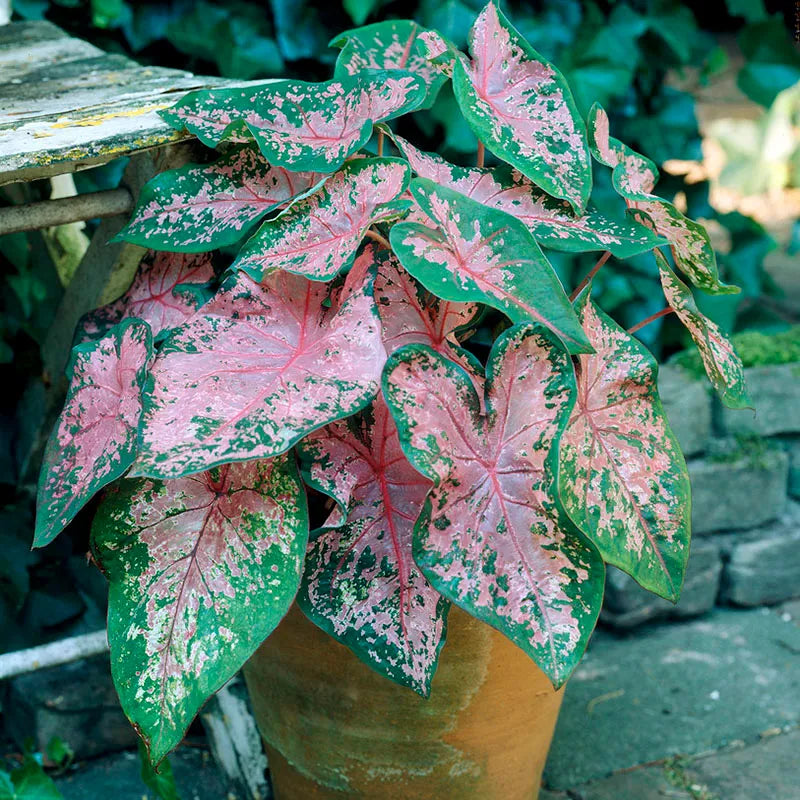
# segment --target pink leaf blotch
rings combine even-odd
[[[415,528],[413,553],[417,563],[437,590],[474,616],[493,625],[528,653],[558,687],[565,681],[582,655],[600,609],[605,571],[599,555],[559,510],[554,487],[558,441],[574,405],[575,387],[571,359],[550,333],[540,326],[519,325],[504,333],[495,343],[487,365],[484,415],[471,381],[461,368],[424,346],[410,345],[390,356],[384,374],[384,394],[398,428],[401,444],[410,462],[435,484]]]
[[[323,187],[275,219],[266,221],[246,244],[233,264],[233,268],[241,270],[258,280],[278,270],[289,271],[316,280],[330,280],[350,265],[370,225],[399,216],[406,209],[406,201],[393,202],[406,191],[410,176],[407,164],[399,159],[374,159],[364,158],[348,162],[341,170],[330,177]]]
[[[274,459],[227,465],[199,475],[164,482],[147,479],[125,481],[108,492],[92,527],[92,551],[109,581],[108,635],[112,658],[112,674],[124,710],[144,740],[155,764],[179,744],[196,713],[209,697],[234,676],[289,609],[299,585],[308,535],[308,518],[304,491],[292,457],[282,456]]]
[[[412,531],[431,483],[410,465],[399,446],[396,427],[381,398],[358,416],[336,422],[310,434],[298,446],[303,472],[309,485],[335,499],[339,506],[325,526],[313,537],[306,559],[306,567],[298,604],[315,623],[350,648],[370,667],[427,697],[444,638],[447,603],[424,576],[412,558]]]
[[[179,325],[189,318],[208,297],[205,287],[215,276],[210,256],[150,251],[143,259],[131,286],[125,294],[117,300],[86,314],[78,324],[78,341],[92,340],[103,336],[115,325],[124,319],[135,317],[148,322],[154,338]]]
[[[655,250],[663,290],[668,304],[674,311],[695,342],[708,377],[723,403],[730,408],[753,408],[746,388],[743,364],[731,341],[716,324],[699,311],[691,291],[673,272],[667,260],[660,251]]]
[[[279,271],[259,284],[245,274],[233,275],[214,298],[166,340],[151,370],[155,385],[146,403],[141,452],[132,474],[173,479],[228,462],[273,456],[286,451],[312,430],[362,409],[376,395],[385,355],[372,293],[372,275],[364,269],[352,269],[341,292],[331,298],[328,285]]]
[[[147,325],[137,318],[123,322],[98,341],[80,345],[74,349],[70,367],[71,382],[64,406],[46,446],[38,489],[34,547],[41,547],[52,541],[96,492],[122,475],[133,462],[137,451],[138,429],[142,412],[142,392],[147,379],[147,368],[153,354],[152,337]]]
[[[424,101],[426,89],[422,79],[404,70],[367,71],[358,76],[346,76],[322,83],[275,81],[244,88],[192,92],[161,115],[172,127],[184,128],[193,133],[205,144],[213,147],[224,140],[247,141],[253,138],[270,164],[297,171],[333,172],[369,140],[374,123],[411,111]]]
[[[524,174],[552,196],[568,200],[578,213],[585,208],[591,191],[592,175],[585,128],[565,79],[555,67],[543,59],[513,27],[494,3],[490,2],[479,15],[470,33],[469,41],[472,60],[456,59],[453,74],[454,92],[463,116],[477,136],[490,150]]]
[[[149,247],[181,252],[203,252],[234,244],[240,240],[256,222],[270,212],[285,206],[291,201],[308,193],[326,177],[317,172],[293,172],[269,164],[255,146],[239,147],[211,164],[193,164],[158,174],[142,189],[131,221],[116,238]]]
[[[643,587],[674,602],[678,600],[689,550],[690,524],[690,487],[685,461],[662,408],[657,389],[657,362],[645,347],[592,304],[586,292],[577,300],[583,324],[596,353],[576,357],[577,403],[561,439],[560,464],[560,496],[571,519],[597,547],[605,561],[632,575]]]
[[[612,169],[612,181],[617,192],[628,201],[630,217],[649,228],[669,242],[678,267],[687,275],[695,286],[714,294],[732,294],[741,291],[738,287],[721,283],[714,251],[705,228],[700,224],[686,217],[671,203],[652,193],[658,177],[658,170],[652,162],[610,135],[608,115],[599,105],[595,104],[591,109],[588,122],[590,147],[596,159]]]
[[[663,241],[646,226],[631,222],[620,222],[606,217],[593,208],[588,208],[583,214],[576,214],[568,202],[550,197],[516,169],[503,165],[493,168],[466,168],[452,165],[437,155],[421,151],[394,133],[393,139],[418,177],[430,179],[441,186],[451,188],[489,207],[504,211],[523,222],[537,241],[552,249],[573,252],[609,249],[618,258],[626,258],[650,250]]]
[[[428,219],[426,223],[404,222],[393,225],[390,236],[393,248],[404,268],[434,294],[445,300],[483,303],[506,313],[514,322],[533,321],[547,325],[575,352],[590,352],[588,341],[552,267],[523,223],[503,211],[490,208],[453,190],[423,178],[411,181],[411,194]]]

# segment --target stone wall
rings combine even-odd
[[[705,381],[694,378],[688,371],[672,364],[660,368],[660,390],[667,415],[686,456],[692,485],[692,547],[681,599],[676,606],[641,589],[631,578],[610,566],[601,621],[616,628],[630,628],[652,619],[692,617],[703,613],[716,604],[747,607],[774,604],[800,596],[800,363],[747,368],[747,385],[757,411],[723,409]]]

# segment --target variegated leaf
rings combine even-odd
[[[417,178],[411,182],[412,196],[432,222],[425,224],[406,222],[395,224],[391,231],[391,243],[403,267],[433,293],[444,300],[483,303],[505,312],[513,321],[538,321],[550,327],[569,347],[572,352],[589,352],[588,341],[555,273],[531,234],[521,222],[503,211],[486,207],[454,190],[439,186],[429,179]]]
[[[577,403],[561,439],[559,494],[570,517],[597,547],[605,561],[629,573],[645,588],[673,601],[678,601],[689,550],[690,526],[690,486],[684,458],[666,419],[657,390],[657,362],[645,347],[592,304],[586,291],[578,301],[582,323],[596,353],[576,359]]]
[[[270,164],[297,171],[333,172],[369,140],[374,122],[389,119],[417,108],[424,100],[426,92],[424,81],[407,71],[370,71],[317,84],[293,81],[272,81],[253,87],[193,92],[161,114],[171,126],[194,133],[204,144],[214,147],[223,140],[246,141],[253,137]]]
[[[576,214],[568,202],[551,197],[537,187],[516,169],[502,165],[494,169],[458,167],[447,162],[438,155],[422,152],[394,133],[393,140],[408,160],[412,170],[420,177],[429,179],[440,185],[453,189],[489,207],[504,211],[522,221],[539,243],[552,249],[570,252],[582,252],[596,250],[610,250],[617,258],[627,258],[650,250],[663,241],[647,227],[633,222],[621,222],[610,219],[591,207],[581,214]]]
[[[123,319],[134,317],[141,319],[149,324],[154,337],[181,324],[195,312],[210,296],[205,286],[215,277],[210,256],[150,251],[143,259],[131,286],[125,294],[116,301],[89,312],[79,322],[77,335],[80,342],[100,338]]]
[[[658,177],[658,170],[651,161],[609,135],[609,118],[600,105],[595,104],[590,112],[588,125],[590,149],[598,161],[613,169],[612,180],[616,190],[628,203],[632,218],[651,229],[669,242],[678,266],[697,287],[713,294],[739,293],[740,288],[720,282],[715,254],[707,233],[702,225],[686,217],[671,203],[652,193]]]
[[[305,437],[298,449],[305,478],[311,486],[335,499],[339,507],[323,529],[313,536],[306,558],[306,569],[297,604],[319,626],[353,650],[365,663],[393,680],[427,696],[444,638],[447,603],[430,584],[412,558],[412,531],[431,482],[419,474],[407,461],[399,446],[396,427],[381,397],[368,409],[354,417],[334,423]]]
[[[151,333],[147,325],[137,318],[123,322],[99,341],[83,344],[74,349],[70,367],[71,381],[64,407],[46,446],[38,489],[34,547],[41,547],[53,540],[97,491],[122,475],[133,462],[137,451],[138,428],[142,412],[141,394],[147,379],[147,368],[153,353]]]
[[[410,345],[390,356],[384,375],[384,395],[397,424],[402,448],[413,465],[435,483],[415,528],[414,558],[435,588],[474,616],[493,625],[528,653],[558,687],[566,680],[582,655],[600,609],[605,569],[599,556],[559,509],[554,490],[558,441],[574,405],[575,385],[570,358],[552,336],[540,326],[519,325],[504,333],[495,343],[487,365],[486,414],[481,414],[479,400],[464,370],[424,346]]]
[[[98,512],[92,528],[92,553],[109,580],[108,638],[112,656],[112,673],[123,709],[143,739],[155,764],[178,745],[200,706],[241,668],[248,658],[277,625],[293,601],[301,577],[309,527],[305,494],[292,458],[283,456],[274,459],[227,465],[196,476],[165,482],[147,479],[124,481],[109,492]]]
[[[169,479],[201,471],[228,462],[273,456],[283,452],[316,428],[364,408],[377,392],[385,354],[372,293],[372,276],[364,269],[352,269],[341,294],[330,299],[329,286],[283,272],[270,276],[260,285],[244,273],[230,278],[213,300],[167,338],[152,368],[155,388],[146,401],[141,453],[132,474]]]
[[[192,164],[158,174],[142,189],[131,221],[116,238],[145,246],[180,252],[203,252],[234,244],[239,241],[256,222],[270,212],[309,192],[325,178],[324,174],[312,172],[293,172],[269,164],[253,145],[236,149],[211,164]]]
[[[479,15],[470,33],[469,41],[472,61],[457,58],[453,72],[453,88],[462,114],[479,139],[496,155],[512,165],[552,196],[568,200],[578,213],[585,209],[591,191],[592,175],[585,128],[565,79],[555,67],[543,59],[513,27],[494,3],[490,2]]]
[[[334,77],[354,76],[365,70],[406,70],[420,77],[426,86],[427,96],[422,108],[428,108],[433,104],[446,76],[430,63],[423,37],[427,31],[415,22],[408,20],[389,20],[342,32],[330,42],[331,46],[341,48],[336,64]]]
[[[655,253],[662,285],[668,304],[674,311],[691,336],[697,346],[708,377],[723,403],[730,408],[752,408],[752,403],[747,393],[742,361],[735,351],[732,343],[716,324],[701,313],[697,307],[690,289],[675,275],[664,255],[656,249]]]
[[[372,224],[398,216],[405,208],[406,201],[393,202],[407,189],[410,176],[407,164],[399,159],[362,158],[349,162],[328,180],[320,190],[294,205],[286,212],[275,219],[266,221],[240,252],[232,267],[245,271],[257,280],[277,270],[293,272],[315,280],[330,280],[350,265],[367,230]]]

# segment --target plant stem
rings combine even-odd
[[[375,230],[369,229],[366,232],[366,236],[381,245],[385,248],[391,250],[391,246],[388,240]]]
[[[385,135],[383,131],[379,129],[377,139],[377,153],[378,157],[382,157],[384,150],[384,139]]]
[[[673,312],[673,308],[668,306],[655,313],[628,329],[628,334],[633,334],[648,324]]]
[[[480,168],[484,167],[485,159],[485,147],[483,143],[479,140],[478,144],[476,160],[476,167]]]
[[[611,252],[606,250],[593,267],[580,283],[570,296],[570,301],[574,301],[611,256]]]

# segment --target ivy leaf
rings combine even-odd
[[[370,139],[374,122],[389,119],[417,108],[425,99],[425,85],[421,79],[407,72],[397,71],[377,71],[344,77],[321,83],[275,81],[244,88],[212,90],[188,93],[177,105],[159,113],[171,126],[194,133],[206,146],[214,147],[222,141],[247,141],[253,138],[270,164],[296,171],[333,172]]]
[[[730,408],[752,408],[752,403],[747,393],[742,361],[735,351],[732,343],[717,325],[699,311],[691,291],[675,274],[670,267],[668,261],[660,251],[654,251],[659,270],[661,282],[668,304],[674,311],[696,344],[707,375],[724,405]]]
[[[132,284],[126,293],[116,301],[89,312],[79,322],[77,335],[80,342],[102,338],[110,329],[126,318],[136,317],[148,323],[154,337],[184,323],[207,298],[203,291],[204,286],[215,277],[210,257],[206,255],[189,255],[150,251],[142,261]]]
[[[233,275],[210,302],[167,338],[152,368],[154,391],[146,398],[141,452],[132,474],[160,478],[176,478],[229,462],[277,455],[291,448],[298,440],[317,428],[363,409],[377,392],[385,355],[372,294],[372,276],[365,267],[350,272],[342,290],[329,295],[329,286],[282,272],[267,277],[260,285],[245,274]]]
[[[291,172],[281,167],[271,166],[254,146],[238,148],[211,164],[193,164],[158,174],[143,188],[131,221],[115,238],[144,246],[179,252],[203,252],[235,244],[245,235],[252,225],[267,214],[316,188],[326,176],[313,172]]]
[[[565,79],[554,67],[543,59],[511,25],[494,3],[490,2],[479,15],[470,33],[471,62],[461,59],[456,60],[453,73],[454,91],[463,115],[477,136],[493,153],[513,166],[552,196],[568,200],[578,213],[585,209],[591,191],[592,175],[585,128]]]
[[[576,363],[577,403],[561,439],[559,494],[570,517],[596,546],[605,561],[632,575],[643,587],[674,602],[678,600],[689,550],[690,526],[690,487],[685,462],[662,408],[657,389],[657,362],[645,347],[590,302],[586,291],[577,302],[582,323],[596,353],[579,356]]]
[[[608,115],[600,106],[595,104],[589,114],[589,140],[593,155],[600,162],[613,169],[612,178],[615,190],[629,202],[632,217],[668,240],[673,250],[677,265],[690,279],[695,286],[713,294],[731,294],[740,292],[738,287],[725,284],[720,281],[715,254],[707,233],[702,225],[684,216],[674,205],[651,193],[658,178],[658,171],[653,162],[637,153],[610,135]]]
[[[430,584],[412,558],[412,531],[431,482],[419,474],[407,461],[399,445],[396,428],[384,402],[380,399],[360,415],[331,424],[305,438],[298,447],[304,477],[309,485],[335,499],[339,507],[320,531],[313,537],[306,558],[306,570],[297,603],[312,621],[351,649],[373,669],[427,697],[444,638],[448,604]]]
[[[277,625],[293,601],[300,580],[308,532],[308,519],[304,490],[291,456],[272,459],[227,465],[196,476],[165,482],[147,479],[124,481],[105,497],[92,526],[92,551],[109,582],[108,638],[112,656],[112,673],[123,709],[143,739],[155,766],[178,744],[201,705],[242,667],[248,658]]]
[[[275,219],[266,221],[241,251],[233,266],[258,280],[278,270],[286,270],[319,281],[330,280],[350,265],[367,230],[373,224],[398,216],[405,207],[391,202],[407,190],[410,175],[407,164],[399,159],[374,159],[364,158],[348,162],[340,171],[333,175],[319,191],[296,203],[287,211]]]
[[[415,22],[408,20],[390,20],[346,31],[333,39],[329,45],[342,49],[337,59],[334,78],[356,75],[364,70],[406,70],[420,77],[426,86],[427,96],[420,108],[430,108],[447,77],[430,63],[424,37],[428,32]]]
[[[490,208],[451,189],[439,186],[429,179],[418,178],[411,181],[412,196],[431,221],[428,225],[408,221],[396,224],[391,229],[391,243],[402,265],[429,290],[444,300],[484,303],[505,313],[514,321],[538,321],[550,327],[575,352],[590,351],[587,339],[555,273],[536,242],[523,224],[505,212]]]
[[[53,540],[97,491],[123,474],[133,462],[137,451],[138,428],[142,411],[141,395],[147,379],[147,368],[153,353],[152,337],[148,326],[137,318],[124,321],[101,340],[80,345],[74,349],[70,367],[71,383],[62,412],[46,445],[38,489],[34,547],[41,547]]]
[[[26,753],[23,764],[15,769],[9,774],[0,769],[0,800],[63,800],[63,796],[53,781],[45,772],[35,757]]]
[[[390,356],[384,375],[384,393],[399,430],[400,443],[410,462],[434,483],[414,532],[414,558],[434,587],[452,602],[501,631],[534,659],[557,687],[564,683],[582,655],[599,613],[605,570],[598,554],[559,510],[553,490],[559,437],[574,405],[575,386],[570,357],[549,333],[539,326],[519,325],[502,334],[493,347],[487,367],[485,414],[480,414],[480,402],[467,375],[460,368],[424,346],[411,345]]]
[[[417,175],[459,192],[489,207],[504,211],[523,222],[537,241],[549,248],[569,252],[580,252],[609,249],[617,258],[626,258],[648,251],[662,241],[645,226],[612,220],[591,207],[581,214],[575,214],[568,202],[550,197],[517,170],[503,165],[493,169],[459,167],[451,164],[437,155],[420,151],[408,142],[393,133],[393,139]]]

